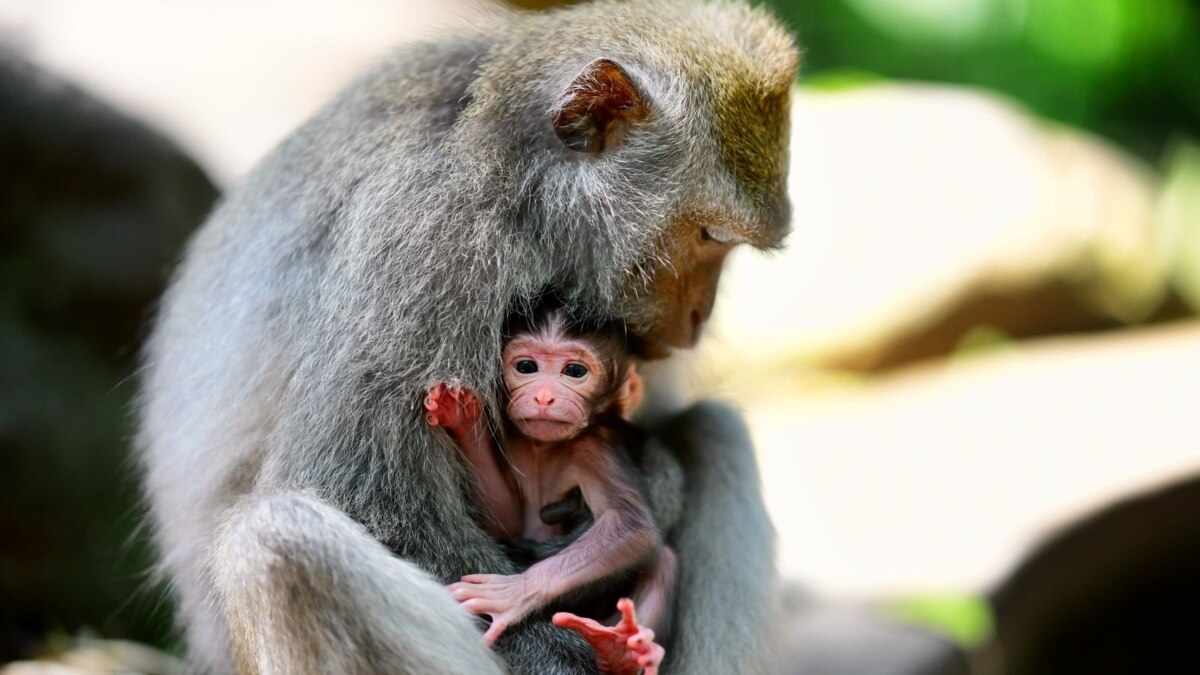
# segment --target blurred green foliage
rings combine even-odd
[[[1188,143],[1182,143],[1168,154],[1166,180],[1158,210],[1158,234],[1173,286],[1194,311],[1200,312],[1200,146]]]
[[[990,604],[982,597],[966,594],[942,593],[897,599],[884,604],[881,608],[883,614],[891,619],[920,626],[942,634],[966,649],[976,648],[991,638],[995,630],[995,622]]]
[[[1101,133],[1157,164],[1176,137],[1200,135],[1200,9],[1189,0],[770,0],[769,4],[795,29],[805,52],[801,80],[823,81],[841,71],[852,71],[860,82],[864,72],[887,78],[925,80],[985,87],[1014,97],[1039,115]]]

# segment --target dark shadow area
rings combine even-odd
[[[1123,500],[1062,531],[1037,549],[993,594],[1001,658],[1008,672],[1023,675],[1132,675],[1137,674],[1180,675],[1200,672],[1200,655],[1195,646],[1200,600],[1200,476],[1156,491]]]
[[[0,47],[0,661],[26,654],[52,632],[73,633],[87,626],[108,637],[129,637],[158,643],[165,639],[167,624],[159,595],[147,582],[151,557],[135,531],[138,525],[135,470],[127,456],[134,371],[139,334],[187,235],[207,215],[219,192],[197,164],[161,136],[32,65],[13,52]]]

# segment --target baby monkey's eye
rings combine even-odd
[[[530,374],[535,373],[539,370],[537,365],[534,361],[527,359],[516,362],[515,367],[516,371],[521,374]]]
[[[588,372],[585,366],[580,364],[572,363],[565,366],[562,372],[565,375],[572,378],[583,378]]]

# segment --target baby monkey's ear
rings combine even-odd
[[[557,135],[568,148],[581,152],[600,153],[610,144],[625,122],[646,117],[646,107],[642,96],[619,65],[609,59],[599,58],[587,65],[555,101],[551,111],[551,120]]]
[[[617,413],[624,419],[629,420],[642,402],[644,397],[644,387],[642,379],[638,373],[634,364],[629,364],[623,383],[617,395],[616,402]]]

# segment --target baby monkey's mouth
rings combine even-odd
[[[579,431],[579,425],[574,420],[566,420],[549,417],[526,417],[513,420],[526,436],[543,441],[550,441],[563,440],[573,436]]]

